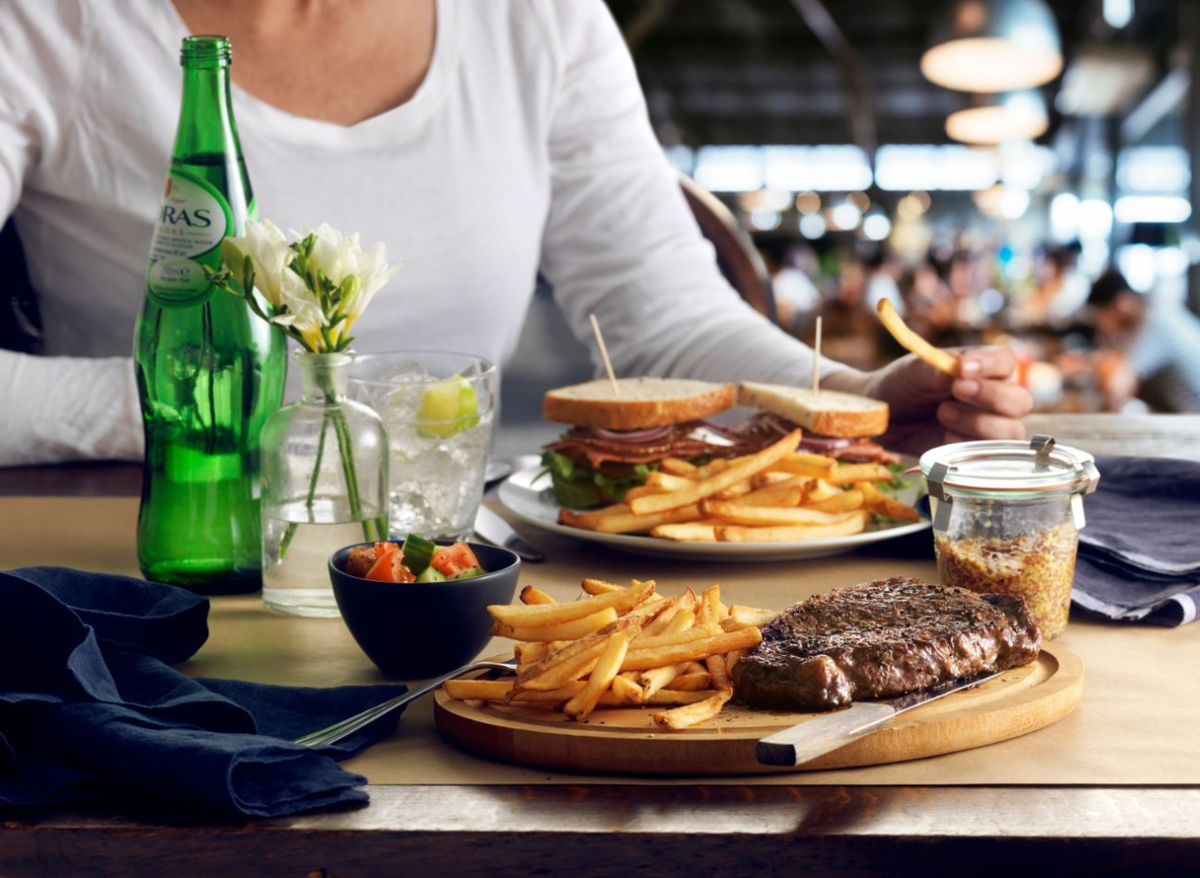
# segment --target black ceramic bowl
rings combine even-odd
[[[383,583],[347,574],[343,569],[354,545],[339,550],[329,559],[329,571],[336,600],[343,618],[360,647],[385,674],[404,680],[422,679],[438,675],[474,660],[489,640],[492,621],[486,610],[487,605],[511,603],[520,572],[520,559],[512,551],[483,544],[468,543],[486,573],[472,579],[425,583]]]

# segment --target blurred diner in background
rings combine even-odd
[[[675,166],[725,203],[759,256],[783,326],[811,344],[817,315],[823,316],[823,352],[859,368],[875,368],[900,354],[873,314],[879,298],[889,298],[911,326],[939,346],[1009,344],[1018,353],[1018,378],[1034,394],[1037,410],[1065,412],[1200,411],[1200,336],[1195,311],[1200,300],[1200,245],[1193,208],[1192,166],[1200,133],[1200,97],[1193,85],[1200,5],[1169,0],[1092,0],[814,3],[807,0],[694,0],[684,3],[611,0],[633,52],[658,136]],[[966,40],[1010,36],[1022,33],[999,60]],[[1009,28],[1010,33],[971,33],[974,18]]]

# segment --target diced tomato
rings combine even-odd
[[[413,582],[415,578],[410,569],[403,564],[403,553],[397,544],[389,542],[375,543],[377,559],[366,575],[367,579],[386,582],[402,583]]]
[[[430,563],[433,568],[447,577],[452,577],[457,573],[470,568],[480,566],[476,557],[466,542],[459,542],[447,547],[442,547],[435,550]]]
[[[359,577],[365,577],[377,559],[375,548],[371,546],[362,546],[351,549],[345,568],[345,573]]]

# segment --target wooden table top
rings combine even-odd
[[[115,813],[102,810],[0,813],[0,874],[95,874],[244,872],[349,875],[390,872],[527,870],[609,872],[649,869],[664,873],[728,870],[854,874],[921,872],[926,874],[961,873],[964,863],[1003,854],[1048,871],[1155,869],[1157,873],[1189,872],[1200,853],[1200,787],[905,786],[621,785],[573,786],[372,786],[367,808],[218,826],[155,813]],[[1097,451],[1199,457],[1200,417],[1133,419],[1111,416],[1089,422],[1084,437],[1111,437],[1111,448],[1075,439],[1070,421],[1042,418],[1035,428]],[[132,495],[139,491],[140,469],[134,464],[96,464],[0,471],[0,495]]]

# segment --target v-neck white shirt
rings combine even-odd
[[[389,256],[404,265],[356,327],[356,348],[363,353],[412,348],[458,349],[502,362],[513,353],[539,269],[546,276],[575,334],[589,338],[587,314],[597,313],[616,369],[621,373],[796,382],[811,369],[811,352],[744,305],[719,275],[711,248],[700,236],[648,123],[634,68],[613,20],[600,0],[438,0],[436,44],[427,77],[409,102],[356,125],[344,126],[289,114],[234,86],[234,112],[260,215],[287,229],[325,222],[387,245]],[[79,458],[140,456],[142,435],[129,353],[144,286],[149,241],[174,138],[180,100],[179,45],[188,30],[168,0],[7,0],[0,8],[0,216],[14,213],[43,317],[45,357],[0,352],[0,407],[7,423],[0,437],[0,465]]]

